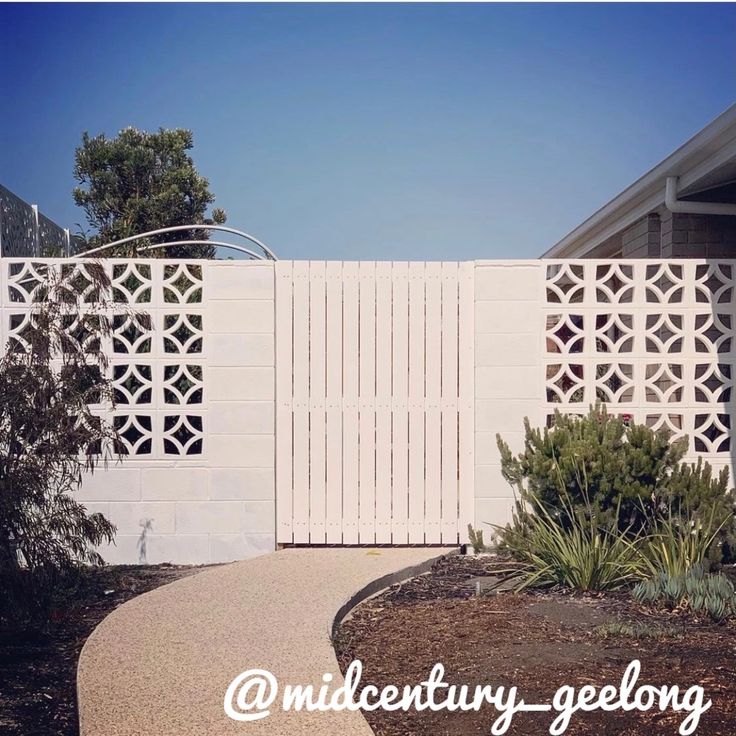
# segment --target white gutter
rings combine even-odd
[[[707,202],[703,201],[692,201],[678,200],[677,195],[678,181],[679,177],[675,176],[670,176],[666,178],[665,197],[665,205],[670,212],[679,213],[701,214],[712,215],[727,215],[736,216],[736,204],[730,203]]]

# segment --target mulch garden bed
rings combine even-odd
[[[79,654],[86,639],[101,620],[122,603],[135,596],[200,571],[203,567],[160,565],[147,567],[115,566],[89,570],[84,573],[73,596],[55,611],[48,634],[21,635],[0,631],[0,734],[8,736],[75,736],[79,733],[76,694],[76,671]]]
[[[714,705],[703,716],[696,734],[736,735],[736,625],[699,622],[680,614],[649,611],[635,605],[627,594],[575,596],[561,593],[511,592],[478,595],[473,579],[491,575],[504,565],[496,558],[451,556],[436,562],[431,572],[395,586],[360,605],[341,626],[334,641],[343,673],[353,658],[363,661],[362,686],[415,685],[426,679],[435,663],[442,662],[446,671],[445,680],[452,684],[518,686],[519,696],[529,703],[548,703],[559,686],[618,685],[629,662],[640,659],[642,670],[638,684],[691,686],[701,684]],[[491,725],[499,714],[488,705],[477,712],[375,711],[365,714],[377,736],[466,736],[491,733]],[[575,713],[566,734],[613,734],[629,736],[676,734],[687,713],[653,709],[646,712]],[[557,713],[523,713],[515,715],[509,734],[532,736],[546,734]]]

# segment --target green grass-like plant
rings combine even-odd
[[[472,524],[468,524],[468,538],[474,553],[479,554],[486,550],[486,546],[484,542],[482,530],[478,530],[473,528]]]
[[[543,505],[538,505],[536,513],[530,514],[524,519],[523,529],[499,529],[505,549],[524,566],[517,574],[520,581],[519,588],[560,586],[582,591],[598,591],[614,589],[641,579],[646,573],[646,564],[635,543],[614,524],[603,526],[598,523],[594,515],[585,516],[575,512],[571,505],[562,501],[560,514],[567,516],[565,524]]]
[[[692,569],[697,566],[707,565],[711,549],[719,540],[720,533],[724,526],[732,521],[730,516],[716,524],[714,513],[706,521],[689,520],[686,515],[675,516],[671,514],[657,524],[653,533],[645,538],[641,546],[641,551],[653,577],[662,572],[671,579],[682,578]]]

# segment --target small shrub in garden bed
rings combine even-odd
[[[736,594],[733,584],[722,574],[707,573],[701,564],[696,564],[684,574],[674,575],[662,572],[654,577],[636,584],[632,592],[634,599],[641,604],[653,604],[662,603],[671,609],[684,608],[697,615],[706,615],[718,622],[736,615]]]
[[[483,537],[483,531],[474,529],[472,524],[468,524],[468,537],[470,544],[470,546],[475,554],[480,554],[487,550]]]
[[[103,563],[94,547],[114,539],[115,527],[99,513],[87,513],[87,509],[73,497],[85,474],[115,455],[117,434],[111,423],[90,408],[94,405],[112,405],[113,398],[102,341],[111,328],[100,296],[109,286],[109,278],[101,267],[91,263],[85,266],[87,277],[92,280],[90,301],[81,309],[73,269],[54,271],[47,269],[46,281],[34,291],[36,301],[24,327],[10,340],[0,362],[0,591],[0,628],[44,628],[55,596],[74,579],[79,565]]]
[[[635,624],[624,622],[614,622],[598,626],[592,631],[595,635],[601,638],[616,637],[624,637],[628,639],[639,640],[645,640],[650,639],[659,641],[677,639],[682,639],[685,635],[685,630],[680,627],[665,626],[646,624]]]
[[[708,463],[700,461],[693,465],[681,462],[687,448],[687,438],[670,442],[666,432],[635,424],[627,425],[619,418],[608,414],[604,406],[596,405],[583,417],[556,414],[552,428],[533,429],[525,419],[525,449],[516,457],[501,437],[497,438],[504,477],[519,493],[516,525],[524,523],[528,512],[545,508],[565,526],[570,526],[571,520],[561,507],[562,503],[570,504],[576,512],[589,515],[605,528],[610,528],[613,523],[630,537],[653,533],[662,522],[670,518],[687,526],[709,523],[720,530],[709,554],[715,562],[731,557],[736,549],[736,523],[734,519],[734,495],[728,484],[728,473],[725,469],[715,478]]]
[[[526,515],[523,524],[501,531],[502,546],[526,567],[517,574],[520,580],[519,588],[563,586],[582,591],[596,591],[614,589],[642,578],[646,571],[646,566],[635,544],[613,523],[606,526],[599,525],[593,517],[580,514],[563,502],[560,514],[555,516],[543,505],[539,505],[537,513]]]
[[[714,479],[709,465],[700,461],[693,466],[682,462],[688,440],[670,443],[666,434],[640,425],[628,425],[607,413],[604,406],[594,406],[585,417],[567,417],[557,413],[553,428],[533,429],[525,419],[526,438],[524,451],[515,457],[499,435],[503,475],[519,493],[512,523],[503,529],[497,528],[500,547],[525,565],[520,586],[562,586],[580,590],[606,590],[667,574],[671,577],[686,575],[693,566],[718,564],[735,550],[734,494],[729,488],[726,470]],[[719,604],[712,603],[713,613],[719,613]]]

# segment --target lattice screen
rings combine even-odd
[[[53,257],[67,255],[70,251],[70,237],[68,232],[43,214],[39,212],[37,207],[29,204],[0,184],[0,255],[4,257]]]
[[[121,453],[143,459],[190,459],[205,453],[205,374],[206,342],[204,338],[203,289],[202,266],[196,263],[131,260],[126,261],[106,260],[101,262],[112,282],[108,293],[98,293],[88,263],[65,260],[19,260],[3,259],[3,342],[21,341],[31,319],[34,296],[47,278],[49,269],[55,269],[74,286],[80,311],[94,302],[106,304],[112,328],[105,349],[109,356],[116,403],[113,420],[122,440]],[[89,339],[72,314],[68,316],[68,333],[80,341]]]
[[[733,413],[734,347],[734,262],[660,261],[590,261],[546,262],[545,303],[545,398],[549,422],[555,408],[567,413],[584,413],[595,400],[605,402],[613,412],[657,428],[667,428],[675,437],[689,435],[691,453],[709,454],[726,461],[731,450],[731,430]]]

